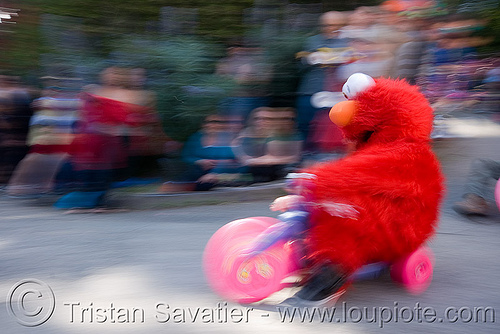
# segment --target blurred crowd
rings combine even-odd
[[[296,168],[315,161],[341,156],[350,150],[339,129],[328,120],[328,108],[345,98],[340,94],[342,85],[351,74],[361,72],[374,77],[399,77],[419,86],[433,106],[437,115],[449,115],[458,110],[469,112],[481,110],[492,112],[500,100],[500,55],[480,56],[476,49],[492,41],[475,35],[487,22],[460,16],[429,16],[409,15],[379,6],[359,8],[352,12],[326,12],[319,17],[318,35],[310,36],[296,58],[300,79],[292,106],[277,102],[270,93],[275,65],[268,61],[264,48],[239,42],[230,45],[224,58],[218,62],[216,74],[234,83],[234,89],[204,121],[200,129],[184,143],[175,142],[164,133],[154,93],[146,88],[147,74],[144,69],[112,66],[103,70],[98,84],[84,86],[78,77],[43,77],[43,90],[36,93],[22,85],[16,77],[0,76],[0,181],[10,196],[35,196],[46,193],[56,193],[62,195],[56,206],[62,208],[99,206],[107,190],[112,187],[141,183],[140,178],[150,177],[158,167],[158,162],[167,159],[171,153],[176,154],[186,167],[162,185],[162,191],[207,190],[220,185],[236,185],[277,180]]]

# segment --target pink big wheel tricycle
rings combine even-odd
[[[294,276],[301,276],[301,271],[305,270],[305,259],[306,251],[301,241],[307,232],[313,207],[312,201],[305,200],[276,218],[264,217],[252,217],[233,221],[220,228],[210,239],[205,249],[203,260],[204,269],[208,282],[214,291],[225,299],[241,303],[251,303],[260,301],[281,290],[289,285],[287,278]],[[401,284],[412,294],[419,294],[425,291],[431,282],[433,271],[433,255],[430,249],[422,247],[394,263],[384,263],[380,262],[368,264],[353,274],[349,280],[358,280],[376,277],[389,268],[392,279]],[[288,176],[288,188],[295,193],[304,194],[307,187],[311,185],[311,174],[295,173]]]

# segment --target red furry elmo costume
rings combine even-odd
[[[415,250],[434,234],[437,223],[439,206],[443,195],[443,179],[438,161],[430,148],[430,137],[433,121],[433,111],[424,97],[417,89],[404,81],[385,79],[374,80],[358,72],[349,79],[343,89],[348,101],[341,103],[349,105],[333,106],[330,116],[332,120],[342,127],[346,139],[355,143],[356,151],[342,159],[313,166],[304,172],[316,175],[313,196],[318,203],[334,202],[340,214],[319,210],[315,215],[308,242],[314,262],[335,264],[337,273],[326,277],[333,280],[340,272],[344,277],[365,264],[376,261],[393,261]],[[352,213],[341,213],[350,207]],[[355,75],[362,80],[351,80]],[[346,110],[351,113],[346,117]]]

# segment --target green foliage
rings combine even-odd
[[[263,42],[263,46],[266,50],[269,61],[273,66],[273,80],[271,84],[271,94],[282,103],[289,104],[293,107],[295,103],[290,100],[295,100],[295,95],[300,77],[297,64],[296,55],[298,52],[302,51],[307,35],[303,33],[286,33],[276,35],[271,38],[267,39]]]
[[[40,54],[44,51],[44,47],[40,42],[40,34],[38,30],[37,19],[38,13],[37,8],[26,8],[22,13],[22,17],[14,17],[11,21],[15,24],[0,24],[0,59],[1,71],[17,75],[26,76],[31,74],[37,71],[39,67],[38,58]]]

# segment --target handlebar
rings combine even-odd
[[[292,211],[289,211],[278,216],[279,222],[270,226],[257,237],[246,251],[244,251],[242,256],[249,258],[256,256],[268,249],[280,241],[285,240],[291,240],[296,238],[306,231],[308,227],[309,215],[307,211],[296,210]]]
[[[308,173],[290,173],[286,176],[287,186],[287,190],[292,193],[300,195],[304,198],[304,201],[286,212],[278,216],[279,222],[269,227],[258,236],[251,244],[246,251],[244,251],[242,256],[248,259],[258,255],[271,247],[277,243],[284,240],[291,240],[297,238],[307,230],[309,226],[310,210],[308,203],[312,197],[311,190],[314,186],[313,180],[316,180],[316,175]]]

